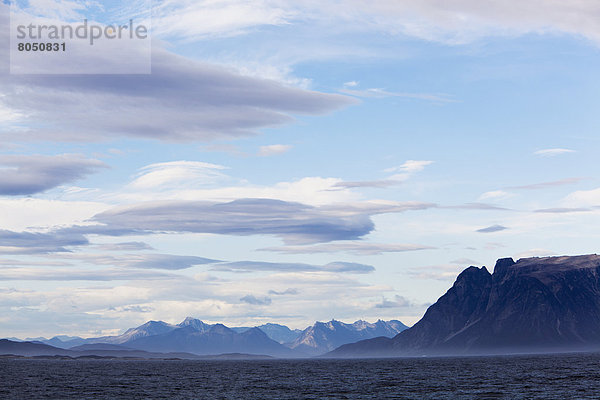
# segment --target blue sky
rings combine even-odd
[[[326,6],[310,1],[166,1],[153,3],[152,75],[10,75],[6,56],[0,82],[0,337],[66,334],[88,336],[111,334],[151,319],[178,323],[187,316],[238,326],[277,322],[301,329],[316,320],[397,319],[412,325],[451,284],[457,274],[469,265],[492,267],[497,258],[597,253],[600,188],[597,148],[600,32],[596,23],[600,8],[594,1],[558,4],[537,0],[524,2],[491,1],[483,8],[478,1],[332,2]],[[88,15],[79,2],[30,0],[29,6],[44,11],[50,2],[71,19]],[[143,15],[144,1],[118,15]],[[0,48],[8,55],[8,28],[4,29]],[[96,53],[115,64],[129,60]],[[4,4],[0,16],[7,28],[8,9]]]

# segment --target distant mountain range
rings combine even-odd
[[[332,350],[344,344],[351,343],[361,340],[382,336],[387,337],[393,337],[398,333],[408,328],[398,320],[386,321],[379,320],[375,323],[368,323],[364,321],[357,321],[352,324],[348,324],[335,320],[325,323],[321,322],[317,322],[312,326],[305,329],[289,346],[291,348],[306,354],[313,356],[322,354]]]
[[[532,258],[520,259],[515,263],[512,258],[499,259],[492,275],[484,268],[469,267],[458,276],[453,286],[434,304],[429,308],[422,319],[412,327],[391,338],[377,338],[344,345],[325,355],[329,357],[374,357],[440,355],[560,352],[567,351],[600,351],[600,255],[585,256]]]
[[[248,355],[259,355],[288,358],[312,356],[322,354],[344,344],[378,336],[392,337],[407,327],[398,321],[378,321],[373,324],[358,320],[352,324],[347,324],[333,320],[326,323],[318,322],[304,330],[292,330],[283,325],[267,324],[256,327],[241,327],[229,328],[221,324],[207,324],[200,320],[189,317],[179,324],[174,325],[159,321],[150,321],[138,327],[129,329],[121,335],[85,339],[77,337],[59,336],[50,339],[40,338],[30,338],[26,340],[31,344],[46,345],[65,350],[92,352],[106,354],[106,352],[140,351],[157,354],[156,358],[164,357],[164,353],[171,353],[201,355],[213,355],[237,353]],[[55,351],[57,355],[68,354]]]
[[[186,326],[177,328],[165,333],[137,338],[123,343],[129,347],[147,351],[160,352],[188,352],[196,354],[211,355],[226,353],[264,354],[277,357],[297,357],[302,355],[271,339],[259,328],[252,328],[241,333],[236,332],[221,324],[215,324],[205,331],[198,331],[192,326]]]

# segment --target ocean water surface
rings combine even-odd
[[[180,361],[62,360],[0,359],[0,399],[286,399],[600,399],[600,354],[565,354],[559,355],[387,359],[350,360]]]

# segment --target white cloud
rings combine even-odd
[[[408,0],[400,2],[391,2],[387,0],[359,0],[337,1],[325,3],[314,0],[283,1],[277,0],[261,0],[251,7],[239,0],[203,1],[179,0],[181,1],[163,1],[163,5],[157,7],[158,12],[156,23],[164,34],[188,38],[200,38],[213,35],[231,35],[246,31],[251,28],[266,25],[306,24],[319,26],[323,29],[354,31],[372,31],[406,35],[423,39],[453,44],[465,43],[486,36],[511,36],[532,33],[565,33],[583,36],[596,41],[600,40],[600,30],[596,23],[600,14],[600,7],[595,0],[583,0],[575,2],[532,0],[525,2],[482,2],[478,0],[464,0],[448,2],[433,0]]]
[[[308,60],[322,59],[390,56],[389,52],[383,53],[375,46],[367,46],[347,40],[337,40],[343,34],[381,34],[413,37],[452,45],[461,44],[492,36],[512,37],[529,34],[568,34],[600,42],[600,30],[597,24],[600,13],[596,0],[584,0],[573,2],[534,0],[523,2],[486,2],[484,7],[479,0],[440,1],[436,0],[408,0],[397,2],[386,0],[350,0],[325,2],[313,0],[261,0],[254,2],[249,11],[247,2],[240,0],[201,1],[185,0],[162,0],[157,7],[153,23],[162,37],[192,41],[215,37],[228,37],[241,34],[255,34],[258,39],[254,46],[226,48],[218,54],[202,54],[210,57],[211,61],[243,70],[249,64],[256,64],[252,67],[254,76],[265,76],[296,85],[304,80],[291,76],[294,69],[289,67]],[[273,35],[263,34],[265,26],[277,33]],[[291,45],[281,46],[283,36]]]
[[[85,13],[82,11],[86,11],[90,5],[98,5],[98,2],[86,1],[85,4],[79,1],[59,0],[29,0],[28,7],[24,10],[33,15],[64,20],[83,20]]]
[[[493,200],[499,200],[509,198],[515,195],[511,194],[502,190],[495,190],[497,191],[492,191],[486,192],[479,196],[478,200],[480,201]]]
[[[384,172],[391,173],[395,173],[390,177],[388,179],[396,181],[403,181],[409,179],[412,175],[425,169],[425,167],[434,163],[433,161],[421,160],[409,160],[399,166],[385,169]]]
[[[227,177],[220,172],[227,168],[219,165],[194,161],[175,161],[169,162],[152,164],[142,168],[135,180],[130,183],[130,187],[135,190],[141,190],[177,188],[184,184],[186,187],[199,186],[203,186],[214,183]]]
[[[341,188],[337,186],[342,180],[335,178],[307,177],[289,182],[279,182],[272,185],[254,185],[239,178],[235,178],[222,173],[220,168],[205,167],[204,163],[194,164],[174,162],[162,167],[157,168],[150,166],[150,177],[146,177],[147,166],[140,170],[140,175],[134,181],[143,178],[141,184],[129,184],[120,192],[106,194],[101,197],[113,202],[122,203],[156,200],[178,199],[189,200],[229,201],[241,198],[261,198],[276,199],[286,201],[296,201],[312,205],[321,205],[339,202],[357,201],[361,196],[349,188]],[[166,175],[177,175],[176,185],[167,180]],[[219,185],[205,185],[210,181],[219,183]]]
[[[246,32],[251,29],[262,26],[274,26],[287,24],[294,15],[293,11],[283,3],[279,6],[276,1],[258,0],[251,3],[237,0],[180,0],[176,1],[165,0],[154,6],[153,27],[156,34],[165,38],[177,38],[187,40],[196,40],[219,36],[224,37],[238,35]]]
[[[574,150],[562,148],[551,148],[549,149],[545,149],[539,150],[534,152],[535,155],[538,155],[548,157],[560,155],[562,154],[573,153],[576,151]]]
[[[2,103],[2,98],[5,96],[0,95],[0,124],[10,123],[15,122],[23,118],[23,114],[20,113],[10,108],[5,104]]]
[[[22,231],[27,229],[33,227],[37,230],[48,230],[57,227],[75,225],[83,225],[88,224],[87,220],[110,207],[109,205],[99,202],[67,201],[29,198],[10,199],[4,198],[0,198],[0,209],[3,211],[0,214],[0,228],[15,231]]]
[[[293,147],[290,145],[275,144],[273,145],[261,146],[259,151],[258,154],[259,156],[263,157],[282,154],[287,152]]]
[[[335,184],[331,190],[340,190],[335,188],[351,189],[356,188],[385,188],[401,184],[408,179],[414,174],[423,170],[426,166],[431,165],[434,161],[414,160],[409,160],[399,166],[385,169],[384,172],[390,173],[394,173],[394,174],[385,179],[381,179],[365,181],[341,181]]]
[[[562,32],[585,36],[594,40],[600,40],[600,31],[595,23],[600,13],[600,8],[595,0],[584,0],[576,2],[533,0],[525,2],[483,2],[476,0],[466,0],[447,2],[432,0],[412,0],[400,2],[355,0],[351,3],[369,16],[379,16],[370,24],[375,28],[409,35],[431,40],[453,43],[463,43],[486,35],[513,35],[517,34]]]
[[[563,204],[569,207],[595,207],[600,206],[600,188],[589,190],[584,190],[576,191],[570,194],[563,200]]]

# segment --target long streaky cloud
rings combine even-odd
[[[375,270],[373,266],[358,263],[342,262],[334,262],[324,265],[315,265],[300,263],[280,263],[268,262],[246,261],[238,261],[236,262],[223,263],[214,265],[212,269],[216,271],[243,272],[256,272],[265,271],[288,272],[331,272],[338,273],[342,272],[363,274],[371,272]]]
[[[61,252],[70,252],[69,247],[86,245],[89,243],[87,238],[80,233],[63,231],[63,232],[40,233],[34,232],[17,232],[5,230],[0,230],[0,254],[43,254]]]
[[[96,215],[92,220],[98,225],[76,226],[64,230],[80,234],[96,234],[110,236],[120,236],[169,232],[207,233],[238,236],[261,235],[273,235],[281,237],[286,244],[307,244],[340,240],[352,240],[357,239],[371,232],[375,225],[369,217],[373,215],[426,209],[436,206],[430,203],[381,201],[377,202],[345,203],[316,207],[300,203],[269,199],[240,199],[231,202],[221,203],[202,201],[167,201],[143,203],[115,208]]]
[[[545,189],[560,186],[578,183],[585,178],[574,177],[553,181],[544,182],[526,185],[508,187],[507,189],[522,190],[532,190]]]
[[[562,154],[575,153],[575,150],[568,149],[562,148],[552,148],[550,149],[545,149],[539,150],[534,152],[535,155],[545,156],[548,157],[560,155]]]
[[[90,270],[77,268],[50,269],[44,268],[2,268],[0,271],[0,280],[39,281],[104,281],[127,280],[162,279],[172,276],[167,274],[153,271],[125,270],[112,268],[110,269],[94,270]]]
[[[453,99],[448,95],[444,94],[418,93],[398,92],[392,92],[379,88],[371,88],[362,90],[350,89],[345,88],[340,90],[341,93],[359,97],[373,98],[397,97],[418,100],[422,100],[440,103],[446,103],[457,102]]]
[[[388,244],[361,242],[356,242],[346,243],[340,242],[338,243],[331,243],[308,246],[288,246],[272,247],[259,249],[259,251],[265,251],[289,254],[305,254],[324,253],[347,252],[359,255],[377,255],[390,252],[403,252],[433,249],[435,247],[415,244]]]
[[[490,233],[502,231],[508,229],[507,227],[500,225],[496,224],[491,226],[479,229],[475,232],[484,233]]]
[[[403,182],[400,180],[395,180],[389,179],[387,180],[360,181],[349,181],[336,183],[333,187],[346,188],[385,188],[401,184]]]
[[[558,208],[554,208],[538,209],[533,212],[540,213],[552,213],[557,214],[570,213],[587,212],[594,211],[590,208],[574,208],[560,207],[556,207]]]
[[[317,115],[327,113],[358,102],[353,97],[324,93],[285,86],[275,81],[239,75],[224,68],[190,60],[156,47],[152,54],[152,75],[55,75],[51,78],[32,75],[6,75],[0,78],[0,89],[5,96],[0,97],[0,109],[9,108],[18,118],[5,129],[19,131],[18,139],[23,141],[94,142],[110,140],[121,137],[140,138],[172,142],[210,141],[216,139],[231,139],[258,134],[261,128],[277,126],[294,120],[293,115]],[[10,104],[4,104],[4,99],[10,99]]]
[[[468,203],[460,205],[452,206],[440,206],[440,208],[456,209],[475,210],[491,210],[506,211],[510,211],[510,209],[492,204],[476,202],[472,203]]]
[[[30,195],[46,191],[61,185],[75,181],[108,166],[102,162],[94,159],[87,159],[79,155],[66,154],[54,156],[32,155],[8,155],[0,156],[0,195],[16,196],[21,195]]]
[[[187,269],[196,266],[218,263],[223,261],[195,256],[188,256],[168,254],[152,253],[130,253],[115,255],[87,253],[73,253],[71,254],[59,254],[51,256],[56,259],[81,263],[88,265],[99,266],[99,265],[131,269],[179,270]]]

